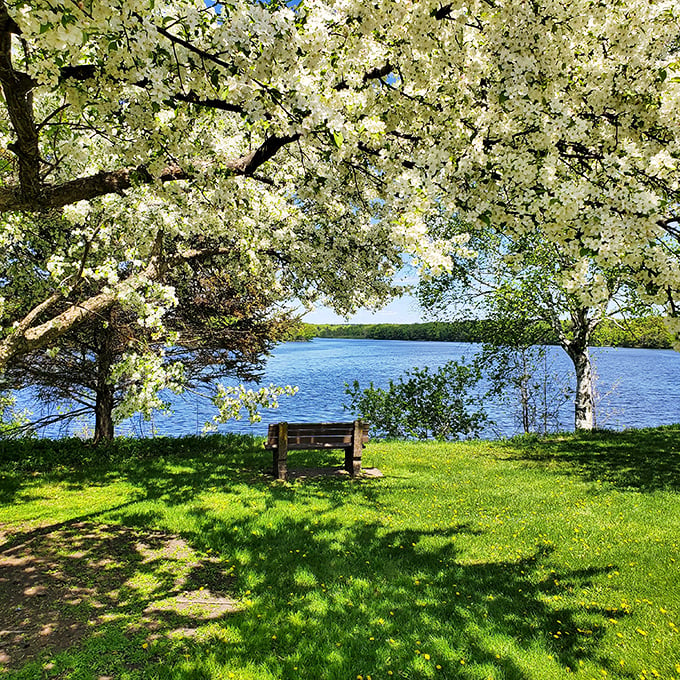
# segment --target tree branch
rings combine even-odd
[[[86,300],[71,305],[65,310],[47,321],[31,328],[29,326],[47,307],[55,302],[55,296],[62,296],[56,293],[28,313],[0,343],[0,372],[6,368],[10,361],[16,357],[48,346],[65,333],[83,322],[100,315],[116,303],[119,298],[144,286],[148,281],[160,278],[163,266],[161,249],[162,245],[162,232],[158,232],[149,261],[144,271],[132,275],[111,286],[109,290],[92,296]]]
[[[133,169],[123,169],[99,173],[69,181],[58,185],[45,185],[40,195],[28,199],[24,196],[21,187],[0,187],[0,211],[11,211],[37,212],[62,207],[83,200],[88,200],[113,193],[121,193],[138,184],[149,184],[155,181],[165,182],[190,179],[195,176],[175,164],[164,169],[158,177],[153,177],[143,165]],[[299,139],[300,133],[294,135],[269,137],[256,149],[245,155],[225,163],[225,168],[234,174],[255,177],[255,171],[274,156],[283,147]]]
[[[217,98],[201,98],[193,89],[186,92],[177,93],[171,96],[172,100],[193,104],[199,106],[237,113],[244,113],[243,107]],[[71,79],[83,82],[93,78],[98,74],[98,68],[93,65],[77,65],[73,66],[67,66],[60,69],[60,76],[62,80],[66,80]],[[144,89],[151,84],[147,78],[129,83],[130,85]]]

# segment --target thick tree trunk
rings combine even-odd
[[[576,376],[576,392],[574,402],[574,422],[575,430],[592,430],[595,426],[595,410],[593,386],[593,374],[589,351],[589,343],[591,335],[601,317],[588,318],[592,310],[587,307],[576,307],[570,311],[571,323],[571,337],[567,337],[563,330],[561,321],[556,315],[553,319],[553,327],[560,338],[560,344],[572,361]]]
[[[114,425],[112,412],[114,407],[114,385],[110,383],[110,374],[115,356],[114,351],[115,339],[111,324],[101,330],[101,339],[96,358],[97,375],[96,390],[94,443],[109,442],[114,438]]]
[[[595,417],[592,368],[589,354],[588,345],[581,347],[571,347],[568,353],[574,365],[576,375],[575,418],[574,424],[576,430],[593,430],[595,423]]]
[[[113,393],[113,386],[107,384],[97,389],[95,409],[95,422],[94,443],[108,442],[112,440],[114,436],[114,424],[112,414],[114,404]]]

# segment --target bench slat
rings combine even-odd
[[[353,430],[348,428],[340,429],[341,428],[327,429],[301,428],[293,426],[294,427],[289,427],[288,436],[291,437],[315,435],[318,436],[352,436]]]
[[[354,428],[354,423],[306,423],[302,424],[288,424],[288,449],[305,448],[332,448],[344,448],[352,444]],[[278,424],[270,424],[268,428],[268,437],[266,448],[276,448],[278,444]],[[362,422],[361,433],[362,444],[368,442],[368,424]]]
[[[351,445],[353,440],[351,436],[345,436],[321,437],[317,435],[310,435],[302,437],[288,436],[288,449],[295,449],[303,446],[309,448],[319,447],[330,448],[344,448]],[[269,437],[265,446],[267,448],[278,447],[278,436],[273,437]],[[367,443],[370,438],[366,435],[362,435],[361,440],[363,444]]]

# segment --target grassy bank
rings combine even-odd
[[[319,678],[344,680],[390,678],[680,678],[680,427],[641,431],[460,444],[371,443],[363,463],[380,468],[385,477],[353,481],[330,476],[275,483],[267,474],[269,456],[255,440],[230,437],[116,442],[104,455],[76,442],[5,444],[0,453],[0,643],[0,666],[10,678]],[[293,453],[291,467],[337,463],[339,454]]]

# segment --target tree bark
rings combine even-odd
[[[102,328],[100,338],[101,338],[96,357],[96,368],[97,372],[96,387],[94,443],[110,442],[114,436],[113,410],[114,406],[114,386],[110,381],[110,374],[115,355],[114,350],[115,340],[113,327],[109,325]]]
[[[588,318],[592,309],[585,307],[577,307],[570,310],[572,330],[572,338],[567,338],[559,318],[555,313],[550,322],[558,336],[560,344],[572,361],[576,376],[576,392],[574,400],[574,424],[575,430],[592,430],[595,426],[595,410],[593,386],[593,373],[589,350],[590,337],[602,317]]]
[[[114,404],[113,391],[113,386],[107,383],[100,383],[98,379],[96,395],[95,412],[95,429],[93,443],[98,444],[105,442],[110,442],[114,436],[114,425],[112,412]]]
[[[588,346],[573,345],[569,348],[568,353],[573,363],[576,375],[575,414],[574,426],[576,430],[592,430],[595,425],[595,415],[593,387],[592,367],[589,354]]]

